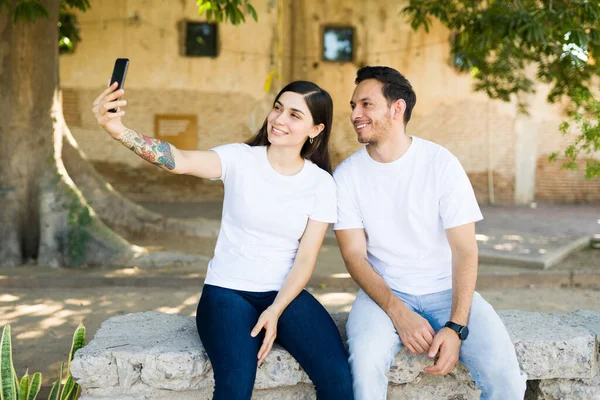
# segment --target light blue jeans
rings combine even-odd
[[[523,400],[526,387],[526,375],[521,372],[512,342],[502,321],[491,305],[475,292],[472,302],[468,326],[470,331],[468,338],[461,345],[460,360],[469,370],[476,384],[482,391],[481,399],[490,400]],[[388,386],[387,373],[393,364],[396,355],[403,345],[390,318],[364,291],[360,290],[350,312],[347,324],[347,331],[349,350],[349,361],[353,378],[353,392],[356,400],[385,400]],[[451,317],[452,289],[442,292],[418,296],[393,291],[410,309],[428,320],[434,330],[439,331]]]

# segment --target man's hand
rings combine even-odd
[[[257,323],[251,332],[251,337],[256,337],[264,327],[265,333],[263,343],[257,355],[258,361],[258,367],[262,364],[271,350],[277,334],[277,328],[278,320],[280,315],[273,307],[269,307],[260,315]]]
[[[402,343],[411,353],[423,354],[429,350],[435,336],[435,332],[427,320],[406,307],[403,311],[395,313],[396,315],[391,316],[392,321],[398,333]]]
[[[448,328],[442,328],[436,335],[430,348],[428,355],[430,358],[434,358],[439,350],[439,357],[435,364],[424,368],[424,372],[435,375],[445,375],[452,371],[458,361],[460,349],[462,342],[459,338],[456,332]]]

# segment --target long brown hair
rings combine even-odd
[[[314,138],[312,145],[307,139],[302,148],[300,155],[304,158],[309,160],[324,170],[331,174],[332,170],[329,149],[329,141],[331,130],[333,115],[333,103],[329,93],[312,82],[304,81],[294,81],[283,88],[277,95],[273,103],[274,106],[284,92],[293,92],[302,95],[312,116],[314,125],[324,124],[324,129],[320,134]],[[253,137],[245,143],[251,146],[269,146],[267,127],[267,118],[265,118],[263,125]]]

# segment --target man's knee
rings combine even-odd
[[[353,374],[362,373],[371,373],[375,372],[385,374],[390,368],[396,353],[397,353],[399,344],[397,340],[387,339],[382,337],[379,339],[371,338],[367,339],[363,338],[353,338],[348,340],[349,348],[349,361]]]
[[[475,381],[487,398],[513,400],[519,400],[523,399],[526,389],[526,385],[527,375],[521,372],[518,364],[511,362],[504,362],[501,360],[495,362],[490,359],[487,363],[472,371]]]

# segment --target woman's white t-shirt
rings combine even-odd
[[[213,258],[210,262],[205,283],[226,288],[256,292],[279,290],[292,266],[309,218],[318,221],[333,223],[337,220],[335,183],[331,175],[306,159],[301,172],[291,176],[285,176],[274,170],[267,159],[266,146],[251,146],[244,144],[228,144],[211,149],[219,155],[222,166],[222,174],[220,178],[224,184],[224,200],[221,226]]]

